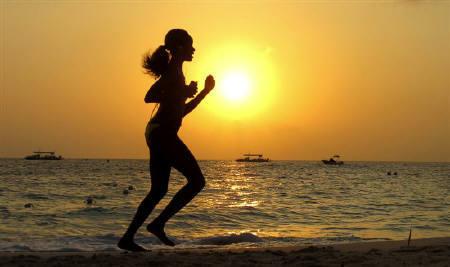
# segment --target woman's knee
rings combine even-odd
[[[203,175],[199,175],[194,179],[190,179],[188,183],[189,186],[192,187],[195,192],[199,192],[205,187],[206,183],[205,179]]]
[[[168,187],[166,186],[161,186],[155,187],[157,186],[152,186],[149,194],[150,198],[154,199],[158,201],[162,199],[164,197],[168,190]]]

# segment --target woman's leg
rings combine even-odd
[[[183,174],[187,179],[188,183],[179,190],[167,206],[157,218],[155,218],[153,222],[147,226],[148,230],[156,235],[161,239],[159,235],[163,235],[165,239],[173,243],[165,237],[164,228],[167,221],[180,210],[185,206],[202,190],[205,185],[205,179],[195,158],[183,142],[178,137],[177,139],[175,149],[172,160],[172,166]]]
[[[143,199],[138,208],[136,213],[125,234],[119,242],[118,246],[123,249],[134,251],[140,251],[145,250],[141,247],[133,242],[134,236],[139,228],[145,221],[155,207],[167,192],[171,167],[169,163],[160,156],[155,153],[151,153],[150,164],[151,185],[151,189],[148,195]]]

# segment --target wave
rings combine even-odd
[[[249,233],[243,233],[239,234],[234,234],[221,236],[217,236],[205,238],[199,240],[195,242],[194,243],[194,244],[205,245],[227,245],[239,243],[246,243],[244,242],[253,243],[258,243],[263,242],[263,239],[253,234]]]
[[[105,214],[112,213],[112,210],[110,209],[105,208],[101,207],[87,207],[76,210],[70,211],[64,214],[72,216],[77,215],[75,216],[84,215]]]
[[[6,218],[10,216],[10,212],[8,208],[3,206],[0,206],[0,214],[2,218]]]
[[[37,200],[45,200],[49,199],[48,195],[41,194],[37,193],[27,193],[22,196],[25,198],[27,198]]]
[[[175,242],[179,248],[199,248],[207,246],[219,247],[226,246],[264,247],[294,245],[320,245],[336,243],[341,243],[382,240],[391,240],[387,238],[362,238],[355,236],[337,237],[339,236],[331,237],[303,238],[295,237],[260,237],[251,233],[236,234],[212,236],[189,240],[183,239],[178,239],[170,236]],[[116,245],[120,236],[112,234],[98,236],[84,237],[75,236],[63,237],[48,239],[27,239],[26,243],[22,242],[15,243],[10,241],[6,242],[0,242],[0,251],[54,251],[69,252],[92,251],[115,251],[119,250]],[[167,249],[156,237],[137,235],[136,242],[152,249]]]
[[[33,251],[29,246],[23,245],[13,245],[11,246],[5,247],[0,250],[3,251],[17,251],[24,252]]]

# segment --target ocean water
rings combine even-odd
[[[450,163],[347,162],[344,166],[326,166],[319,162],[297,161],[276,161],[265,163],[240,163],[232,161],[199,161],[207,181],[206,187],[192,202],[169,221],[166,228],[167,233],[178,243],[178,247],[253,246],[276,246],[310,244],[322,244],[371,240],[407,239],[411,228],[413,238],[450,236]],[[89,160],[27,161],[19,159],[0,159],[0,251],[55,250],[59,251],[116,250],[115,245],[133,216],[140,201],[150,189],[147,160]],[[150,216],[149,221],[159,213],[185,181],[181,174],[173,169],[168,193]],[[146,232],[144,226],[137,235],[137,241],[149,248],[163,248],[157,240]],[[122,192],[130,186],[135,187],[127,195]],[[87,197],[93,197],[93,204],[86,204]],[[388,170],[399,175],[387,175]]]

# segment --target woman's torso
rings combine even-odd
[[[161,127],[175,131],[177,131],[181,126],[184,113],[185,106],[186,96],[184,96],[185,80],[184,76],[181,72],[174,70],[169,70],[152,86],[161,86],[162,93],[161,98],[158,109],[154,117],[150,119],[150,123],[157,124]]]

